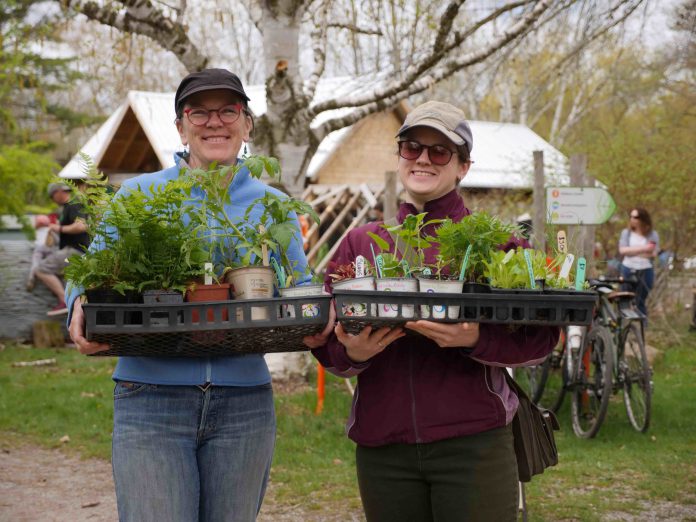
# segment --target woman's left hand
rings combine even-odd
[[[446,348],[454,347],[458,348],[463,347],[474,347],[477,343],[479,339],[479,323],[442,323],[424,320],[410,321],[405,324],[405,327],[417,332],[432,340],[441,347]]]
[[[336,315],[334,301],[332,300],[330,305],[328,321],[323,331],[315,335],[303,337],[303,343],[311,349],[319,348],[325,345],[334,329],[335,325]]]

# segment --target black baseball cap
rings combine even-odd
[[[244,90],[241,82],[238,76],[225,69],[212,68],[188,74],[181,82],[176,92],[175,99],[175,109],[177,117],[181,115],[186,98],[196,93],[205,91],[223,89],[231,90],[242,98],[247,103],[249,99]]]

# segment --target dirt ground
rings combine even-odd
[[[65,454],[59,450],[51,450],[30,446],[18,448],[0,448],[0,522],[118,522],[110,462],[97,459],[83,459]],[[299,505],[279,505],[274,499],[273,486],[271,482],[258,522],[357,522],[363,520],[360,513],[339,513],[317,510],[308,510]]]
[[[17,448],[0,448],[0,522],[117,522],[116,506],[110,464],[100,459],[83,459],[65,454],[59,450],[51,450],[30,446]],[[341,512],[328,506],[324,510],[308,509],[301,505],[280,505],[275,501],[273,487],[271,482],[258,522],[359,522],[364,520],[361,513],[351,513]],[[696,521],[696,504],[681,505],[669,502],[656,503],[641,505],[642,511],[638,516],[625,513],[606,513],[605,520],[634,522],[643,521]],[[530,512],[530,520],[535,519]]]

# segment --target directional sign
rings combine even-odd
[[[548,187],[546,191],[547,219],[548,224],[593,225],[605,223],[615,211],[616,205],[610,194],[602,188],[588,187]]]

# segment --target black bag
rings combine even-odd
[[[514,438],[514,444],[518,468],[519,482],[530,482],[532,476],[543,473],[545,469],[558,463],[558,453],[553,431],[561,429],[555,415],[552,411],[541,408],[532,403],[525,391],[516,383],[506,370],[504,371],[508,384],[515,391],[519,401],[519,406],[512,423]]]

